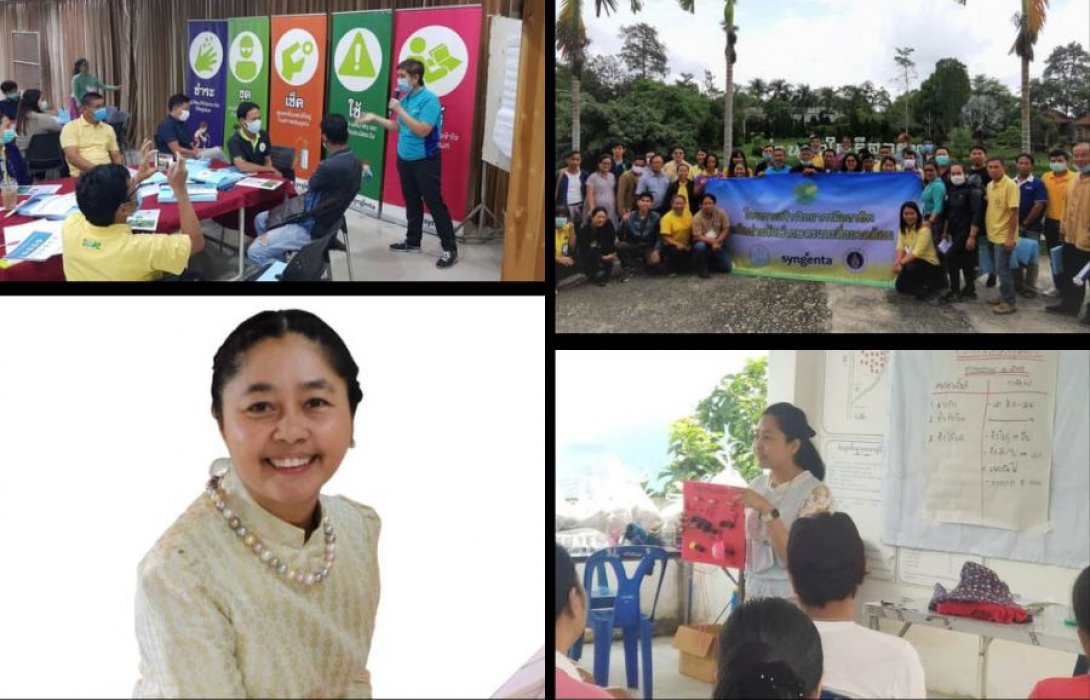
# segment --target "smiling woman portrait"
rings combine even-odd
[[[230,458],[214,460],[205,492],[171,525],[139,564],[136,600],[136,630],[142,662],[135,697],[372,697],[367,665],[379,596],[377,552],[380,519],[373,509],[342,497],[321,494],[322,486],[335,474],[354,439],[353,419],[362,396],[356,363],[339,335],[317,316],[302,310],[264,311],[242,322],[226,339],[213,358],[211,410]]]

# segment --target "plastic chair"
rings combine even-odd
[[[68,168],[60,144],[60,132],[50,132],[35,134],[31,139],[26,152],[27,167],[35,179],[57,179],[63,170],[64,176],[68,176]],[[53,173],[52,177],[48,173]]]
[[[636,688],[639,666],[637,651],[638,644],[643,662],[643,684],[644,698],[650,700],[652,693],[651,635],[654,613],[665,574],[668,558],[666,550],[659,546],[624,545],[596,551],[588,558],[584,575],[584,584],[588,594],[588,623],[595,632],[594,672],[595,682],[601,686],[608,686],[609,664],[613,628],[623,629],[627,687]],[[593,596],[593,579],[596,572],[604,579],[604,564],[612,565],[618,584],[616,594],[610,608],[601,606],[610,596]],[[641,615],[640,586],[644,578],[652,574],[656,563],[660,564],[659,579],[650,615]],[[625,555],[642,555],[633,575],[629,577],[623,565]]]

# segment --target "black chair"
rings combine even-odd
[[[269,156],[273,165],[281,174],[286,179],[294,184],[295,182],[295,172],[293,168],[295,155],[294,149],[286,147],[272,145],[270,147]]]
[[[119,110],[111,112],[107,117],[106,122],[114,129],[117,139],[118,146],[123,151],[128,146],[127,135],[128,126],[131,120],[130,113]]]
[[[294,255],[277,280],[284,282],[308,282],[323,281],[327,266],[327,255],[330,242],[335,237],[335,230],[307,244]],[[269,269],[273,263],[269,263],[260,267],[246,276],[246,281],[255,281]]]
[[[26,152],[26,160],[28,169],[36,180],[55,179],[69,176],[68,167],[60,143],[60,136],[59,132],[35,134],[31,139]],[[47,175],[51,171],[57,173],[51,177]]]

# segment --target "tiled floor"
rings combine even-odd
[[[710,698],[712,693],[712,685],[678,673],[678,652],[672,647],[672,637],[655,637],[652,642],[653,698]],[[613,643],[610,654],[610,665],[609,686],[626,686],[623,642],[618,640]],[[594,651],[593,644],[585,644],[582,657],[579,664],[585,669],[592,673]],[[949,698],[958,697],[938,694],[929,691],[928,698]],[[636,689],[631,691],[633,698],[643,698],[642,690]]]

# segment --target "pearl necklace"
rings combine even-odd
[[[317,571],[309,573],[302,569],[291,568],[244,526],[239,518],[226,504],[226,493],[220,485],[221,474],[209,480],[206,491],[213,504],[245,546],[263,563],[267,565],[279,576],[287,581],[309,587],[328,578],[336,557],[336,538],[333,526],[328,516],[322,517],[322,527],[326,541],[322,568]]]

